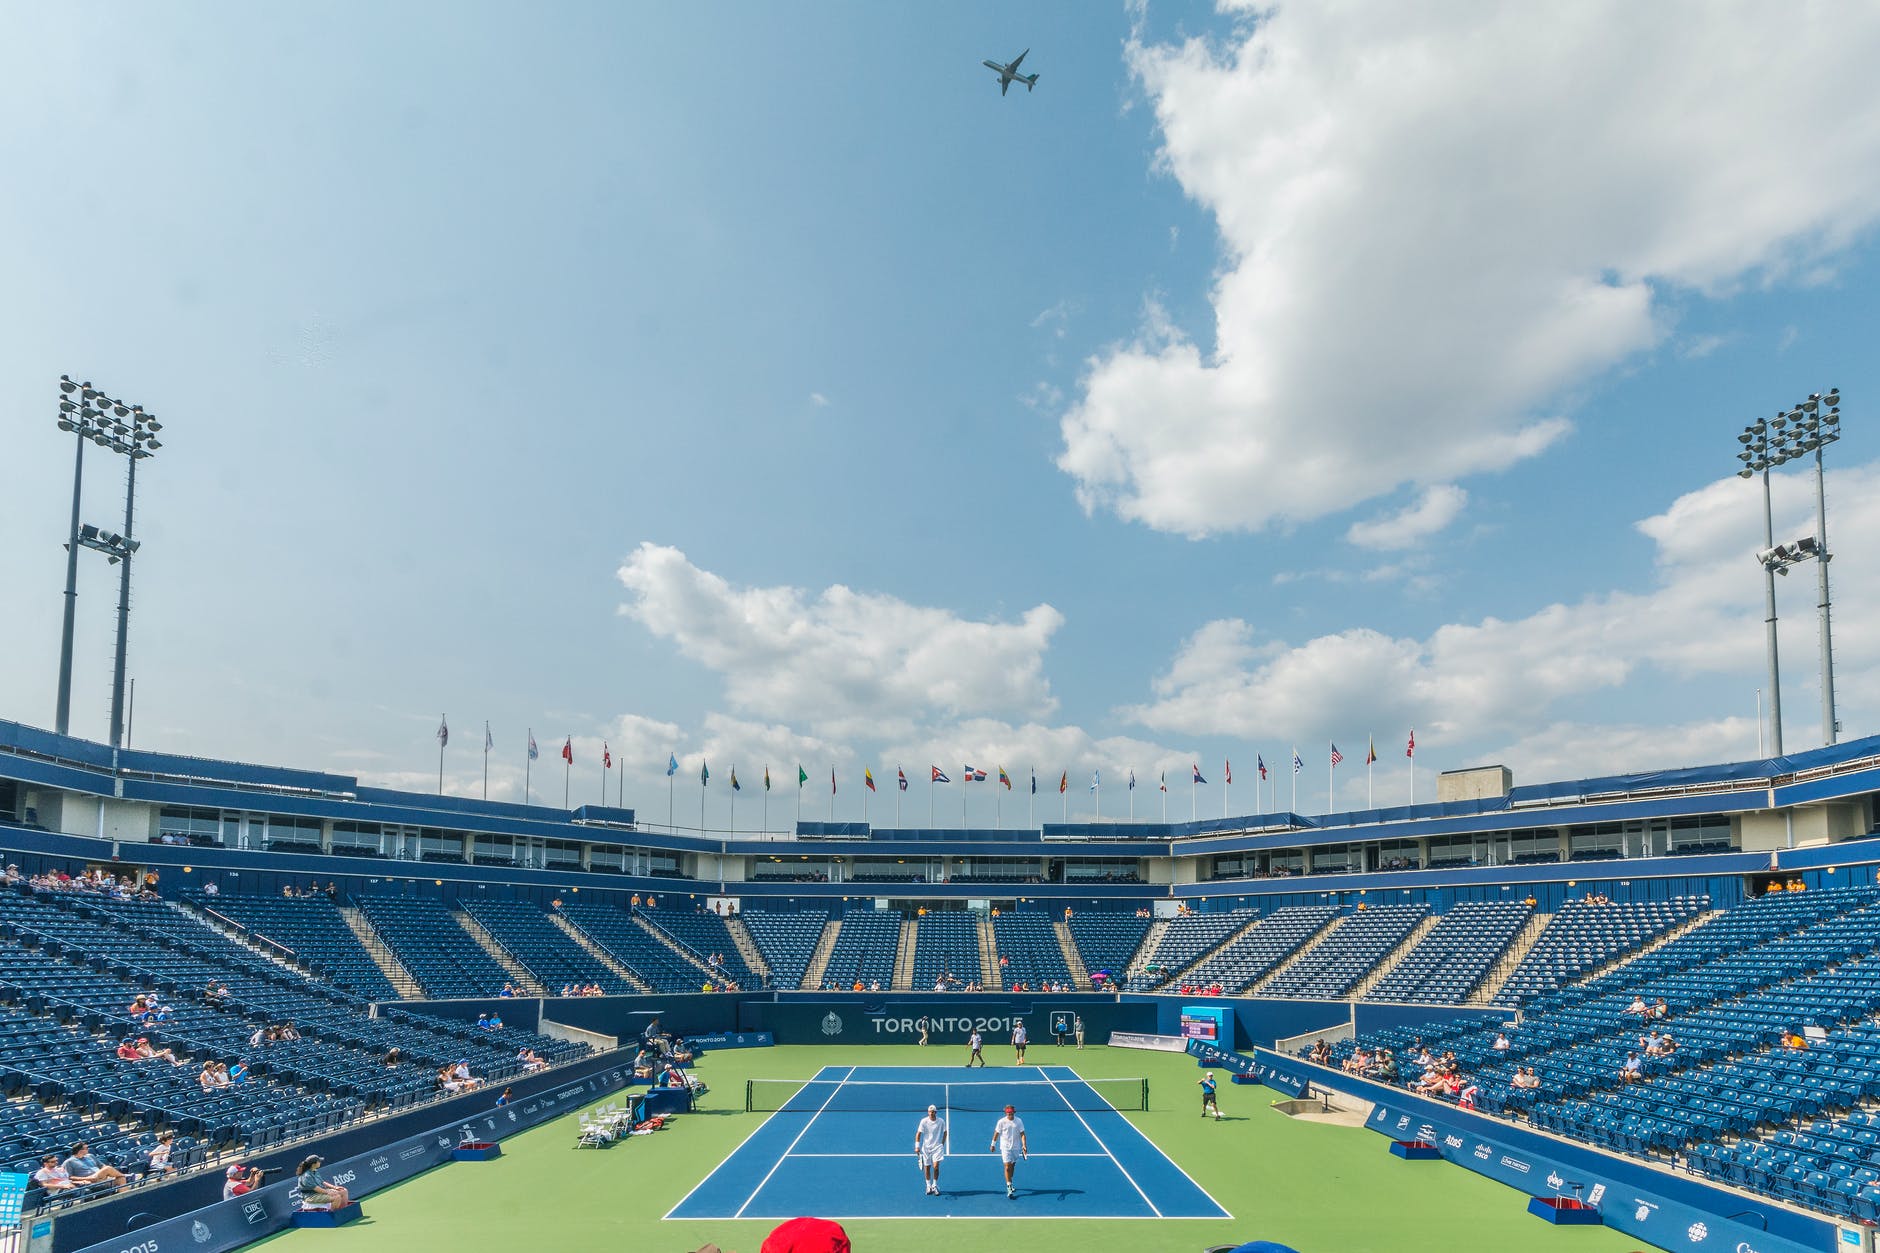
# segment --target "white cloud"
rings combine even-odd
[[[1468,499],[1466,491],[1456,485],[1440,484],[1426,489],[1416,501],[1400,510],[1350,525],[1346,537],[1349,542],[1360,547],[1388,550],[1411,548],[1444,529],[1459,516]]]
[[[837,738],[932,717],[1050,712],[1056,705],[1043,669],[1044,653],[1064,617],[1049,604],[1036,605],[1015,622],[971,621],[941,609],[916,606],[890,596],[857,592],[838,583],[813,594],[793,587],[738,587],[691,564],[678,549],[642,543],[618,572],[630,598],[622,611],[721,676],[733,709],[811,726]]]
[[[1729,337],[1717,334],[1699,334],[1687,338],[1678,345],[1678,355],[1685,360],[1698,360],[1708,357],[1727,342]]]
[[[1237,618],[1207,623],[1190,636],[1152,687],[1152,701],[1120,712],[1159,733],[1311,741],[1365,727],[1422,727],[1430,737],[1477,751],[1515,735],[1526,762],[1544,773],[1619,768],[1627,761],[1684,763],[1753,752],[1755,738],[1728,720],[1614,734],[1614,749],[1592,752],[1600,727],[1548,755],[1537,749],[1548,733],[1530,730],[1567,702],[1613,692],[1650,671],[1670,680],[1732,678],[1744,708],[1763,675],[1763,600],[1753,555],[1762,543],[1760,484],[1732,477],[1687,494],[1636,528],[1655,545],[1656,585],[1644,591],[1614,590],[1570,604],[1552,604],[1513,621],[1495,618],[1443,625],[1419,640],[1359,627],[1290,645]],[[1880,462],[1829,474],[1830,535],[1835,551],[1837,696],[1846,726],[1871,726],[1880,708],[1880,639],[1859,628],[1880,610]],[[1802,566],[1780,586],[1780,613],[1787,615],[1786,718],[1790,748],[1815,742],[1814,566]],[[1812,475],[1796,472],[1775,476],[1776,534],[1784,539],[1814,532]],[[1653,748],[1650,736],[1672,736]]]
[[[809,403],[814,407],[820,408],[828,406],[830,402],[824,394],[819,392],[811,392],[808,397]]]
[[[1173,328],[1152,309],[1140,338],[1094,357],[1062,426],[1061,468],[1075,479],[1081,502],[1160,529],[1194,536],[1320,516],[1413,482],[1443,481],[1500,468],[1546,449],[1569,429],[1554,407],[1568,390],[1659,341],[1667,331],[1661,287],[1719,295],[1747,281],[1807,281],[1880,212],[1880,110],[1852,90],[1880,48],[1880,8],[1744,5],[1723,22],[1700,2],[1500,8],[1458,3],[1384,7],[1347,0],[1236,0],[1245,19],[1228,42],[1130,43],[1129,60],[1158,116],[1164,166],[1215,219],[1224,250],[1211,347]],[[1301,420],[1335,426],[1337,439],[1301,440]]]

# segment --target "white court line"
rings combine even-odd
[[[1055,1081],[1050,1081],[1047,1075],[1047,1080],[1057,1094],[1104,1152],[1123,1176],[1138,1193],[1149,1207],[1157,1218],[1163,1217],[1161,1211],[1136,1182],[1119,1160],[1109,1150],[1102,1138],[1098,1135],[1071,1101],[1058,1089]]]
[[[746,1136],[744,1140],[732,1148],[723,1159],[682,1197],[662,1218],[662,1220],[674,1220],[674,1213],[688,1201],[745,1147],[752,1138],[761,1133],[771,1120],[768,1116],[764,1122]],[[835,1067],[825,1065],[809,1082],[814,1082],[821,1078],[823,1073]]]
[[[841,1083],[854,1074],[856,1067],[850,1066],[842,1080],[838,1080],[821,1106],[804,1124],[790,1144],[735,1213],[732,1218],[742,1218],[746,1209],[767,1184],[816,1120],[827,1108],[841,1088]]]
[[[1141,1130],[1124,1118],[1124,1125],[1146,1143],[1170,1165],[1174,1167],[1193,1187],[1211,1203],[1215,1205],[1223,1216],[1232,1219],[1233,1215],[1166,1152]],[[1085,1082],[1072,1067],[1063,1067],[1076,1082]],[[1120,1118],[1122,1112],[1116,1111]]]
[[[895,1153],[800,1153],[787,1155],[800,1160],[816,1158],[869,1159],[884,1159],[897,1160],[909,1155],[905,1152]],[[1110,1154],[1106,1152],[1094,1153],[1067,1153],[1032,1153],[1030,1157],[1073,1158],[1110,1158]],[[958,1153],[945,1153],[945,1160],[968,1157],[999,1158],[999,1154],[990,1152]]]

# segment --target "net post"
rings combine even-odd
[[[749,1113],[754,1111],[754,1080],[747,1079],[745,1087],[745,1112]]]

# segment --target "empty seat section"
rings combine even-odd
[[[768,912],[744,911],[739,916],[770,970],[772,986],[787,990],[800,988],[805,974],[828,921],[825,910],[797,912]]]
[[[1365,1000],[1462,1003],[1488,976],[1530,920],[1533,908],[1521,901],[1465,902],[1455,904],[1390,973],[1366,994]]]
[[[674,908],[640,915],[687,950],[698,961],[707,963],[714,954],[720,958],[723,972],[742,989],[757,988],[762,982],[749,967],[738,948],[725,919],[715,914],[701,911],[689,913]]]
[[[1109,972],[1111,982],[1119,983],[1148,932],[1153,920],[1115,912],[1087,911],[1073,914],[1068,925],[1087,975],[1094,976],[1101,971]]]
[[[657,992],[697,992],[711,979],[708,973],[673,948],[661,937],[639,923],[631,911],[612,906],[585,904],[564,906],[563,915],[595,944]]]
[[[930,912],[917,920],[911,979],[913,989],[931,989],[941,977],[961,983],[980,980],[981,969],[976,916],[964,911]]]
[[[1003,985],[1009,989],[1018,981],[1034,991],[1048,981],[1070,985],[1071,978],[1051,915],[1042,913],[1003,911],[992,920]]]
[[[1536,943],[1500,990],[1497,998],[1517,1005],[1553,991],[1647,945],[1702,914],[1709,906],[1708,896],[1682,896],[1673,899],[1635,902],[1591,902],[1579,899],[1565,904],[1552,918]]]
[[[875,982],[884,988],[891,987],[903,916],[897,912],[868,910],[851,911],[844,916],[824,974],[825,985],[848,989],[858,982],[865,988]]]
[[[1173,985],[1209,987],[1218,984],[1224,993],[1237,993],[1278,968],[1336,916],[1336,908],[1329,906],[1282,907],[1194,967],[1176,974]]]
[[[260,939],[282,946],[313,970],[331,979],[334,984],[373,999],[390,999],[398,995],[380,967],[367,952],[334,903],[323,896],[303,898],[227,895],[207,897],[198,892],[188,896],[189,904],[213,920],[233,925]]]
[[[598,984],[607,994],[624,995],[635,990],[564,931],[539,907],[528,901],[463,900],[464,911],[486,929],[499,946],[541,983],[546,993],[553,996],[568,984]]]
[[[1258,916],[1256,910],[1242,909],[1217,913],[1193,913],[1180,915],[1172,919],[1153,952],[1145,960],[1142,972],[1130,979],[1127,990],[1143,990],[1165,982]]]
[[[1350,914],[1323,941],[1294,960],[1260,990],[1262,995],[1328,999],[1342,997],[1374,970],[1376,964],[1409,936],[1430,912],[1426,904],[1380,906]]]
[[[451,908],[431,898],[399,896],[365,896],[359,906],[376,933],[431,998],[497,996],[511,975],[459,924]]]

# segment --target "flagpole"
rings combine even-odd
[[[832,786],[831,790],[830,807],[830,822],[834,823],[834,809],[836,790],[835,768],[832,763],[831,778]]]
[[[930,773],[930,802],[929,829],[933,829],[935,824],[935,795],[937,784],[932,778]],[[932,768],[930,765],[930,772]]]
[[[571,783],[571,755],[565,759],[564,780],[564,810],[568,809]]]
[[[897,772],[895,802],[895,826],[897,830],[901,828],[901,810],[903,789],[900,782],[903,777],[902,769],[897,763]]]
[[[490,734],[488,722],[486,720],[486,738],[483,753],[483,799],[487,801],[488,791],[488,759],[490,740]]]
[[[1224,769],[1223,798],[1223,819],[1226,820],[1230,816],[1231,804],[1231,772]],[[1228,764],[1224,761],[1224,767]]]
[[[699,832],[703,833],[705,829],[705,796],[708,784],[707,767],[702,763],[701,778],[701,795]]]
[[[675,771],[668,769],[669,791],[669,812],[668,831],[672,832],[674,828],[674,779]]]
[[[962,831],[967,830],[967,796],[972,778],[971,773],[963,770],[962,787]]]
[[[1128,804],[1129,821],[1133,824],[1133,803],[1134,795],[1133,772],[1132,770],[1132,782],[1129,789]]]
[[[1297,784],[1300,771],[1296,745],[1291,750],[1290,773],[1292,778],[1289,805],[1289,812],[1297,814]]]
[[[1100,779],[1093,777],[1093,784],[1092,789],[1095,799],[1095,817],[1097,822],[1101,823],[1101,800]]]
[[[1367,809],[1373,808],[1372,768],[1375,757],[1374,748],[1374,738],[1368,740],[1367,757]]]
[[[1161,792],[1161,800],[1162,822],[1165,827],[1167,823],[1167,792],[1165,784],[1165,772],[1159,776],[1159,785]]]
[[[529,805],[530,799],[531,771],[532,763],[527,754],[525,748],[525,806]],[[532,738],[532,727],[529,733]]]
[[[738,789],[734,787],[729,792],[729,834],[735,837],[735,803]],[[731,772],[731,779],[735,782],[736,778],[735,763]]]
[[[1033,810],[1036,790],[1035,767],[1030,767],[1028,771],[1030,785],[1027,798],[1027,829],[1034,827]]]
[[[1328,807],[1326,812],[1328,815],[1335,810],[1334,785],[1335,764],[1331,760],[1330,754],[1332,742],[1328,740]]]
[[[448,740],[447,719],[443,719],[440,724],[440,732],[438,736],[439,744],[438,795],[442,795],[444,751]]]
[[[1414,808],[1415,802],[1415,788],[1414,755],[1413,751],[1414,743],[1414,728],[1411,733],[1410,742],[1411,748],[1406,755],[1410,765],[1410,803]]]
[[[1002,797],[995,786],[995,828],[1002,829]]]
[[[866,781],[863,792],[864,808],[864,823],[868,822],[869,804],[869,790],[866,786]],[[867,777],[865,773],[865,782]]]
[[[762,810],[763,832],[767,834],[768,830],[767,808],[768,804],[768,795],[770,788],[770,780],[767,764],[765,770],[765,781],[764,794],[762,800]]]
[[[1198,820],[1198,772],[1191,770],[1191,822]]]

